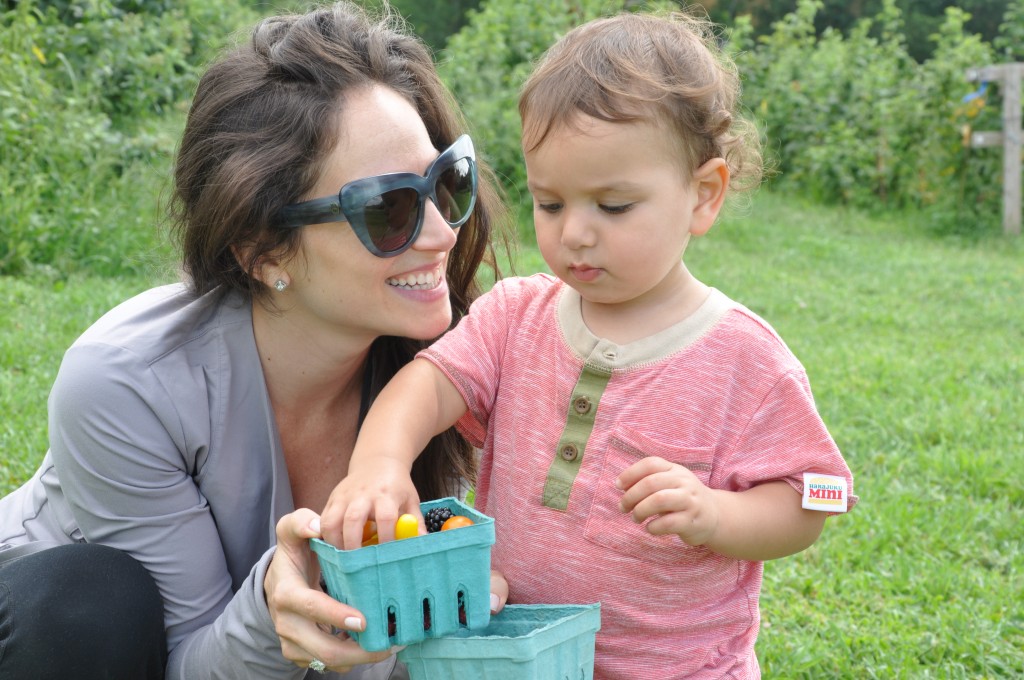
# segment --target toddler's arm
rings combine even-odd
[[[327,542],[345,549],[360,548],[363,526],[369,517],[376,519],[379,541],[394,539],[395,520],[403,513],[413,514],[423,523],[419,507],[419,498],[410,476],[413,463],[432,437],[454,425],[467,409],[465,401],[450,380],[432,363],[423,359],[415,359],[400,370],[375,399],[360,430],[345,477],[333,490],[321,516],[322,535]]]
[[[647,457],[635,463],[620,474],[615,485],[624,491],[620,509],[633,514],[634,521],[641,522],[653,517],[647,528],[650,533],[658,535],[676,534],[687,544],[704,546],[716,552],[733,558],[756,561],[775,559],[802,551],[816,541],[824,525],[825,513],[801,508],[801,497],[784,481],[769,482],[741,492],[709,489],[689,469],[657,457]]]

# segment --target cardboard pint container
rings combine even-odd
[[[406,664],[411,680],[437,680],[443,678],[467,678],[496,680],[592,680],[596,633],[600,627],[600,604],[585,605],[508,605],[490,620],[490,624],[482,630],[461,629],[452,636],[432,639],[408,647],[399,652],[398,658]]]
[[[396,645],[406,645],[467,630],[478,630],[486,627],[490,619],[490,555],[495,536],[493,519],[450,497],[421,503],[423,514],[436,507],[446,506],[456,515],[464,515],[473,521],[474,525],[345,551],[318,539],[311,539],[311,547],[318,557],[328,593],[336,599],[361,611],[366,619],[366,631],[350,634],[366,651],[382,651]]]

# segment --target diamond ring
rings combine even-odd
[[[324,662],[314,657],[310,662],[308,666],[311,669],[319,673],[324,673],[326,669]]]

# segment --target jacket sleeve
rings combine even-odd
[[[280,651],[280,642],[275,632],[263,592],[263,582],[274,552],[273,548],[266,552],[223,611],[212,623],[192,632],[171,651],[167,669],[167,680],[204,680],[209,679],[238,680],[297,680],[305,676],[306,671],[283,657]]]
[[[163,597],[169,654],[168,679],[292,680],[306,677],[307,670],[284,658],[263,594],[263,581],[275,549],[267,549],[234,591],[215,516],[195,481],[196,453],[203,443],[188,440],[194,428],[187,427],[178,404],[146,361],[127,349],[96,343],[76,345],[67,352],[50,397],[50,446],[61,487],[51,492],[62,494],[71,514],[63,520],[66,533],[75,539],[106,544],[129,553],[150,571]],[[376,665],[360,667],[339,678],[388,678],[395,663],[394,658]],[[190,403],[186,406],[193,414],[202,404]],[[202,390],[196,390],[195,400],[205,399]]]
[[[169,650],[190,632],[214,621],[232,597],[232,584],[214,518],[192,475],[194,462],[187,453],[191,446],[174,401],[146,362],[128,350],[99,343],[73,346],[65,356],[50,396],[49,417],[51,452],[63,495],[70,512],[68,534],[81,540],[109,545],[128,553],[145,566],[155,580],[164,601]]]

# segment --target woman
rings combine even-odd
[[[489,175],[478,176],[472,144],[424,46],[383,19],[375,20],[347,2],[306,14],[266,19],[256,27],[249,42],[224,56],[201,78],[187,122],[175,169],[175,215],[188,282],[147,291],[112,310],[78,339],[65,356],[49,401],[50,450],[34,477],[0,504],[0,678],[288,678],[327,668],[361,678],[387,678],[396,666],[391,654],[363,652],[344,632],[365,627],[363,615],[321,592],[307,540],[319,534],[317,513],[346,470],[360,420],[379,389],[416,351],[462,316],[477,293],[474,276],[484,257],[500,206]],[[416,474],[422,498],[452,495],[461,481],[445,475],[454,463],[466,479],[475,472],[468,446],[451,432],[435,440]],[[503,602],[504,584],[494,584]]]

